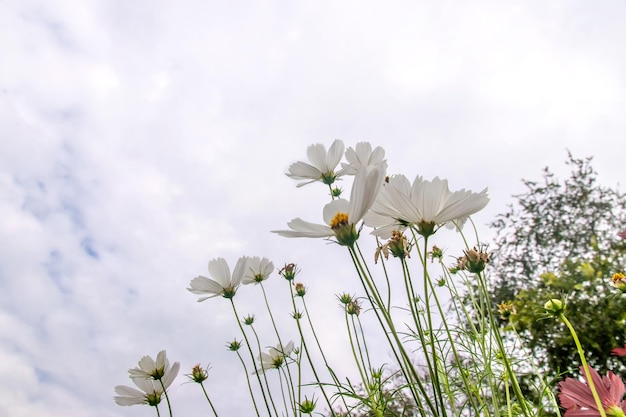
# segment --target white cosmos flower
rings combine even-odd
[[[235,294],[238,287],[241,283],[243,275],[246,270],[248,257],[241,257],[236,264],[235,269],[232,275],[226,261],[220,257],[210,261],[208,265],[209,273],[212,278],[208,278],[203,276],[199,276],[191,280],[188,290],[196,295],[206,295],[197,300],[200,302],[212,297],[221,296],[225,298],[232,298]]]
[[[264,372],[269,369],[277,369],[285,364],[285,358],[291,354],[294,350],[294,343],[295,342],[291,341],[283,348],[279,342],[275,347],[270,347],[267,352],[269,353],[261,352],[259,356],[260,362],[260,366],[254,373]]]
[[[144,404],[155,406],[160,402],[162,394],[173,382],[177,376],[180,368],[179,362],[175,362],[171,367],[167,358],[165,350],[158,352],[156,361],[149,356],[142,357],[138,363],[139,367],[128,371],[131,379],[140,390],[131,387],[120,385],[115,387],[115,392],[120,395],[113,398],[118,405],[126,406]]]
[[[351,147],[348,148],[345,153],[345,157],[348,163],[341,163],[342,167],[341,174],[346,175],[355,175],[358,169],[362,166],[375,166],[381,164],[384,160],[385,152],[383,148],[377,146],[373,151],[370,142],[361,142],[356,145],[355,150]]]
[[[138,363],[139,367],[128,370],[131,378],[146,379],[152,379],[157,380],[162,379],[163,381],[170,380],[171,383],[178,373],[180,365],[177,361],[170,369],[169,359],[168,361],[165,350],[161,350],[157,355],[156,362],[152,357],[147,355],[142,357]],[[164,383],[166,389],[169,384]]]
[[[247,267],[242,279],[242,284],[246,285],[253,283],[259,283],[267,279],[274,270],[274,265],[270,260],[266,258],[254,257],[250,257],[247,263]]]
[[[310,164],[305,162],[299,161],[290,166],[286,175],[297,180],[307,180],[298,184],[298,187],[317,181],[320,181],[330,186],[340,174],[335,172],[335,169],[339,163],[343,155],[345,147],[341,140],[335,140],[332,144],[327,152],[325,147],[321,144],[316,144],[310,145],[307,149],[307,154]]]
[[[116,403],[121,406],[126,406],[146,404],[153,406],[157,406],[160,402],[163,391],[160,381],[136,378],[132,378],[133,381],[140,390],[135,388],[122,385],[118,385],[114,389],[118,396],[113,397]]]
[[[357,172],[351,190],[350,201],[343,199],[336,199],[327,204],[323,210],[323,217],[325,225],[308,222],[296,217],[287,224],[291,230],[279,230],[273,232],[285,237],[329,238],[334,236],[339,244],[346,246],[351,246],[359,236],[355,225],[361,221],[374,202],[384,180],[386,171],[386,161],[376,166],[362,166]]]
[[[453,229],[454,223],[461,228],[468,217],[484,208],[489,201],[486,188],[478,194],[464,189],[454,192],[449,191],[447,180],[442,180],[436,177],[431,181],[426,181],[418,175],[412,185],[404,175],[397,175],[390,178],[381,191],[370,212],[366,215],[364,220],[365,224],[375,228],[372,234],[385,238],[390,237],[392,230],[403,230],[409,227],[415,227],[421,235],[429,235],[435,232],[434,228],[445,224]]]

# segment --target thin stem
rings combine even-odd
[[[319,377],[314,364],[310,356],[309,349],[306,342],[300,321],[298,317],[295,318],[299,334],[300,334],[302,346],[316,381],[325,399],[333,417],[335,416],[330,400],[325,391]],[[295,302],[295,298],[290,287],[290,293],[292,304],[294,311],[294,315],[297,314],[297,310]],[[299,394],[298,398],[298,402],[302,401]]]
[[[167,403],[170,416],[171,417],[172,417],[172,412],[171,405],[169,400],[169,396],[163,383],[161,378],[159,378],[159,381],[160,383],[166,398],[166,401]]]
[[[272,396],[270,387],[268,382],[267,377],[265,372],[263,372],[263,379],[265,383],[265,385],[268,391],[268,395],[273,408],[276,415],[278,416],[278,414],[275,403]],[[256,330],[253,325],[249,325],[252,330],[256,340],[257,344],[258,351],[261,352],[261,347],[259,338],[257,333]],[[281,346],[282,349],[282,343],[280,346]]]
[[[238,351],[236,351],[238,357],[244,369],[244,370],[246,377],[248,387],[251,397],[253,405],[257,415],[257,417],[260,417],[260,415],[255,398],[253,392],[249,376],[250,373],[249,373],[246,365],[245,362]]]
[[[259,369],[256,364],[256,361],[249,342],[247,335],[244,330],[242,326],[241,321],[238,314],[232,298],[230,298],[232,308],[236,318],[237,323],[242,333],[244,338],[255,370]],[[260,377],[256,371],[255,374],[257,377],[258,383],[261,390],[262,394],[268,413],[268,415],[272,415],[265,391]]]
[[[352,336],[352,331],[350,326],[349,315],[346,311],[344,314],[345,318],[346,328],[348,333],[351,349],[355,363],[358,369],[364,389],[366,390],[369,396],[369,384],[367,380],[362,366],[360,362],[357,354],[355,348],[355,344],[354,340]],[[358,338],[357,343],[358,345]]]
[[[567,326],[575,342],[587,380],[587,382],[594,398],[597,407],[601,417],[607,417],[605,412],[600,398],[598,394],[586,361],[584,352],[583,350],[576,332],[574,328],[569,321],[561,311],[558,316]]]
[[[384,333],[395,357],[406,380],[421,415],[425,415],[422,399],[415,390],[415,385],[423,395],[430,411],[436,411],[428,396],[426,391],[415,368],[412,364],[390,316],[389,312],[385,309],[379,294],[369,272],[363,265],[358,257],[354,247],[349,247],[348,249],[364,289]],[[359,249],[358,253],[363,260],[362,254]],[[390,336],[393,337],[395,343],[392,343]],[[399,350],[401,358],[397,355]]]
[[[280,371],[285,372],[282,368],[276,370],[278,370],[279,380],[279,385],[281,390],[281,394],[282,394],[285,411],[285,416],[289,416],[289,408],[287,402],[287,400],[284,394],[285,394],[283,383],[283,378]],[[294,411],[294,416],[296,412],[296,403],[290,393],[289,395],[290,401],[294,408],[291,410]],[[286,366],[286,361],[285,364]]]
[[[276,335],[279,343],[280,343],[280,346],[284,346],[283,344],[278,330],[271,310],[263,284],[263,282],[260,282],[260,284],[263,294],[267,310],[269,315]],[[293,382],[290,370],[288,367],[287,370],[290,384],[293,386]]]
[[[306,302],[305,297],[301,297],[302,302],[306,318],[319,351],[321,355],[325,365],[334,382],[336,387],[339,388],[340,384],[339,380],[334,371],[328,362],[325,355],[312,322],[310,314]],[[347,410],[348,406],[343,396],[340,396]],[[333,412],[331,408],[331,412],[334,416],[334,410]]]
[[[435,339],[430,302],[429,288],[431,281],[427,266],[427,260],[425,255],[428,249],[428,236],[424,236],[424,256],[420,256],[423,265],[424,287],[424,294],[427,323],[432,355],[432,363],[431,376],[433,377],[435,393],[437,398],[439,401],[439,411],[444,416],[447,414],[441,389],[441,385],[439,379],[438,363],[439,359],[436,348]]]
[[[203,384],[203,382],[200,382],[201,387],[206,398],[215,416],[218,417],[218,415],[211,400],[210,399],[206,390]]]
[[[523,410],[525,416],[530,417],[534,416],[529,408],[527,402],[519,384],[516,376],[513,370],[505,347],[492,311],[492,307],[490,302],[490,298],[484,278],[482,273],[476,273],[477,279],[478,277],[479,287],[482,291],[482,295],[487,303],[485,308],[488,314],[489,324],[501,354],[501,358],[504,364],[516,395]]]
[[[369,369],[372,369],[372,366],[369,353],[367,346],[366,340],[363,327],[360,318],[361,317],[357,315],[357,320],[359,327],[359,328],[361,335],[361,339],[363,340],[363,344],[367,361],[367,362]]]

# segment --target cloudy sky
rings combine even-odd
[[[198,362],[213,364],[207,386],[222,416],[248,415],[242,371],[224,345],[239,334],[227,302],[220,298],[201,303],[185,289],[192,277],[207,273],[207,261],[221,255],[233,266],[239,255],[268,256],[276,266],[297,261],[321,322],[336,313],[334,293],[358,290],[345,253],[318,240],[289,240],[269,233],[296,216],[319,222],[326,197],[323,187],[298,188],[284,174],[291,163],[305,158],[307,145],[342,139],[348,147],[364,140],[385,148],[390,172],[448,178],[451,188],[489,189],[491,204],[474,219],[483,227],[522,190],[521,178],[538,179],[544,166],[564,174],[567,148],[577,157],[593,156],[601,181],[610,187],[625,182],[623,163],[626,97],[626,4],[622,1],[303,1],[52,1],[0,0],[0,389],[0,416],[102,417],[155,415],[149,407],[119,407],[112,401],[114,385],[130,383],[126,372],[141,356],[165,349],[186,373]],[[180,377],[172,393],[175,415],[207,415],[200,391]],[[262,313],[259,288],[249,288],[237,295],[243,313]],[[333,360],[342,360],[341,330],[327,326],[323,333]],[[266,285],[272,297],[287,293],[286,285],[275,275]],[[277,304],[285,334],[296,336],[287,311]],[[264,345],[275,345],[271,333],[264,333]]]

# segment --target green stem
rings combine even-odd
[[[295,318],[299,334],[300,334],[302,346],[316,381],[325,399],[333,417],[335,416],[330,400],[326,393],[322,384],[319,377],[314,364],[310,356],[309,348],[306,342],[300,321],[298,317]],[[297,310],[295,302],[295,298],[292,291],[290,286],[290,293],[292,304],[294,311],[294,315],[297,314]],[[302,401],[299,394],[298,398],[298,402]]]
[[[269,398],[275,413],[277,417],[279,415],[278,414],[275,403],[272,396],[270,387],[268,382],[266,373],[263,370],[263,379],[265,383],[265,387],[267,388]],[[250,325],[250,327],[253,332],[257,344],[257,348],[260,353],[261,351],[261,347],[259,338],[257,333],[253,325]],[[282,347],[282,343],[280,346]]]
[[[435,408],[430,400],[417,372],[410,359],[398,334],[389,312],[385,308],[377,289],[366,266],[364,267],[360,260],[354,247],[349,247],[349,251],[365,292],[370,302],[387,340],[390,347],[398,363],[419,410],[420,414],[424,416],[425,410],[423,406],[422,399],[415,390],[416,386],[424,396],[424,400],[431,412],[435,412]],[[358,254],[363,258],[359,249]]]
[[[238,314],[232,298],[230,298],[232,308],[236,318],[237,323],[242,333],[246,343],[255,371],[259,369],[256,364],[256,359],[255,361],[254,355],[251,348],[251,345],[241,323],[241,321]],[[268,415],[272,415],[265,391],[260,377],[258,372],[255,372],[262,395],[268,412]]]
[[[206,390],[203,384],[203,382],[200,382],[201,387],[206,398],[215,416],[218,417],[218,415],[211,400],[210,399]]]
[[[585,355],[576,332],[572,325],[562,312],[557,315],[567,326],[575,342],[581,361],[586,377],[588,385],[591,391],[597,407],[601,417],[607,417],[604,409],[600,398],[595,387],[588,365],[585,358]]]
[[[318,337],[314,327],[312,323],[311,317],[304,297],[301,298],[308,324],[322,358],[326,367],[334,382],[336,386],[339,390],[340,384],[339,380],[331,366],[329,364],[322,348]],[[348,405],[343,396],[340,396],[347,411]],[[331,407],[331,413],[334,417],[334,412]]]
[[[346,311],[344,314],[345,318],[346,328],[348,332],[349,340],[351,348],[355,363],[358,369],[364,389],[365,389],[369,397],[369,384],[364,372],[363,367],[356,352],[354,340],[352,336],[352,331],[350,326],[349,315]]]
[[[255,398],[253,392],[249,375],[250,374],[245,363],[245,362],[238,351],[236,351],[238,357],[244,369],[244,374],[245,372],[248,387],[251,397],[253,405],[257,415],[257,417],[260,417],[260,415]]]
[[[260,284],[263,294],[267,310],[269,315],[276,335],[279,343],[280,343],[280,346],[284,346],[277,328],[272,312],[267,298],[265,288],[264,290],[263,282],[260,282]],[[290,370],[291,369],[287,368],[288,378],[291,385],[293,386],[293,382]]]
[[[164,385],[161,378],[159,381],[160,383],[166,398],[166,401],[167,403],[170,416],[171,417],[172,417],[172,412],[171,405],[169,400],[169,396]]]
[[[439,401],[439,411],[443,416],[447,415],[443,395],[441,391],[441,386],[439,378],[439,357],[436,349],[435,336],[430,303],[429,286],[430,288],[431,281],[427,266],[427,261],[426,257],[428,245],[428,236],[424,236],[424,246],[423,257],[420,253],[421,262],[422,260],[424,283],[424,297],[426,312],[428,334],[430,341],[432,357],[432,364],[431,375],[433,378],[434,384],[434,389],[436,396]]]

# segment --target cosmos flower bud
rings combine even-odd
[[[295,286],[295,291],[297,296],[303,297],[306,293],[306,287],[301,283],[296,283]]]
[[[345,305],[349,303],[353,300],[353,298],[350,294],[346,293],[344,293],[337,296],[337,297],[340,302]]]
[[[305,400],[300,403],[299,406],[301,413],[306,414],[312,414],[315,408],[316,404],[316,402],[313,397],[310,401],[305,395]]]
[[[229,351],[237,351],[239,350],[241,346],[241,342],[236,340],[234,340],[226,345]]]
[[[558,299],[551,299],[544,304],[544,309],[549,313],[553,315],[558,315],[562,313],[565,309],[565,304],[562,300]]]

